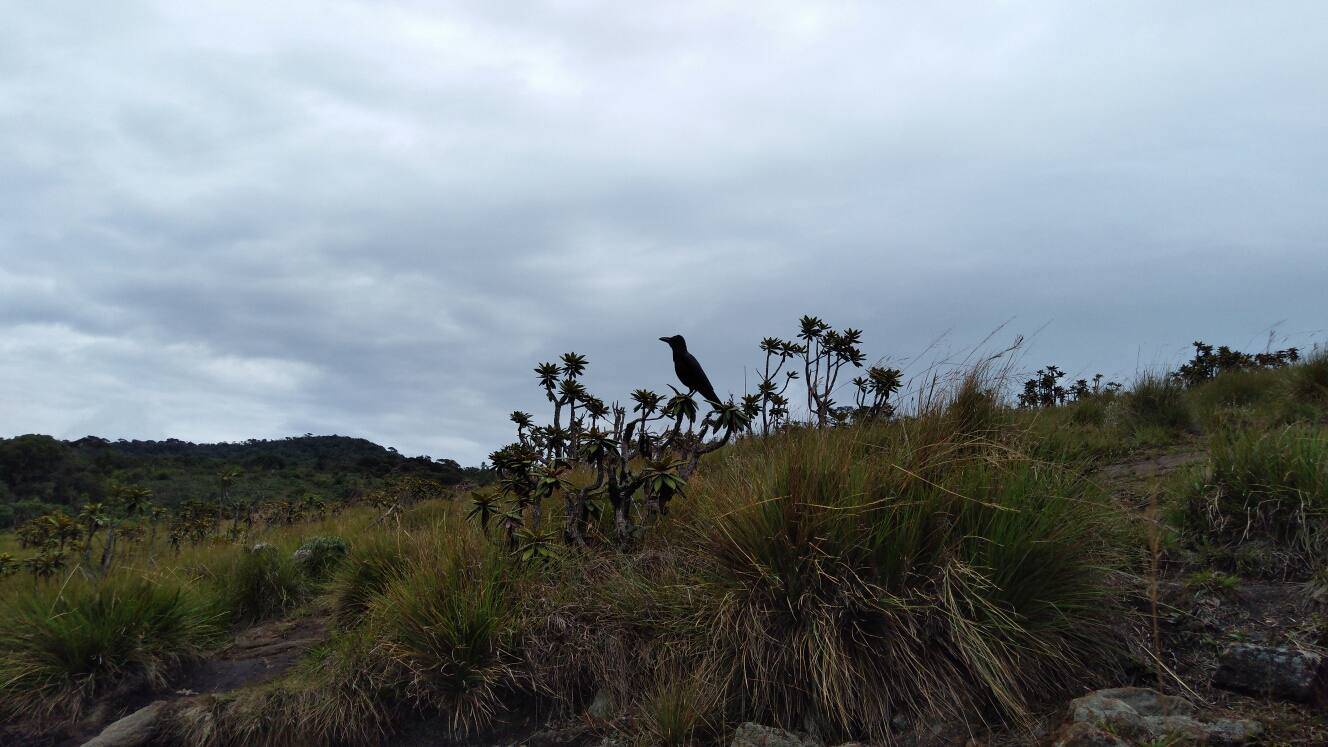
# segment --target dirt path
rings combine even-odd
[[[1175,469],[1203,459],[1207,456],[1205,452],[1197,451],[1186,451],[1150,456],[1146,458],[1103,466],[1096,474],[1107,481],[1129,481],[1158,476]]]
[[[207,693],[216,694],[259,683],[281,674],[294,665],[309,648],[326,638],[328,623],[326,616],[307,616],[289,620],[273,621],[244,631],[238,635],[234,643],[215,657],[191,664],[173,684],[177,694],[182,696]]]

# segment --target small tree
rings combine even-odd
[[[892,417],[894,413],[894,406],[888,401],[902,386],[902,372],[898,369],[873,366],[868,369],[867,376],[854,378],[852,382],[858,390],[855,399],[856,410],[855,414],[858,419],[866,421]]]
[[[761,341],[760,348],[765,354],[764,368],[760,373],[761,378],[755,400],[751,403],[759,406],[762,435],[768,435],[772,427],[777,428],[787,420],[789,403],[785,395],[788,388],[799,375],[796,370],[783,371],[786,362],[801,356],[804,351],[803,347],[793,342],[773,337],[767,337]],[[779,378],[781,371],[784,375],[782,382]]]
[[[836,388],[842,368],[847,365],[860,368],[866,357],[859,348],[862,331],[850,328],[838,333],[817,317],[804,316],[800,321],[800,331],[797,337],[804,341],[797,352],[804,361],[804,379],[807,385],[808,411],[814,416],[819,427],[827,426],[835,410],[835,404],[832,395]]]

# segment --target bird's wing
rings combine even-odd
[[[686,359],[688,369],[694,381],[684,381],[683,383],[696,389],[708,399],[712,401],[719,402],[718,398],[704,371],[694,356],[687,354]]]

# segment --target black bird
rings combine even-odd
[[[680,334],[670,337],[662,337],[658,339],[669,344],[672,350],[675,372],[679,380],[691,391],[698,391],[709,401],[720,405],[720,401],[702,368],[696,358],[687,351],[685,340]]]

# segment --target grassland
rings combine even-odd
[[[326,617],[328,634],[279,677],[219,694],[181,699],[158,735],[161,742],[200,745],[364,744],[390,741],[404,724],[426,720],[455,739],[481,734],[520,713],[571,718],[599,698],[621,738],[643,746],[718,743],[741,721],[754,720],[809,732],[826,741],[896,742],[942,722],[992,734],[1027,734],[1050,709],[1088,687],[1189,676],[1175,661],[1210,645],[1179,623],[1158,652],[1139,631],[1141,602],[1161,584],[1188,600],[1228,599],[1245,585],[1274,581],[1307,599],[1328,586],[1328,359],[1320,354],[1283,368],[1227,373],[1192,387],[1160,374],[1143,374],[1129,386],[1053,407],[1011,408],[981,372],[960,378],[913,412],[878,422],[823,429],[791,427],[765,438],[747,437],[705,458],[667,514],[641,518],[641,537],[628,553],[614,549],[612,515],[598,514],[584,550],[529,533],[540,552],[513,552],[505,533],[471,518],[472,497],[461,492],[413,504],[382,520],[383,507],[358,506],[337,515],[270,527],[241,543],[222,534],[172,548],[137,541],[114,568],[90,578],[72,565],[46,578],[20,571],[0,583],[0,710],[26,735],[51,734],[108,702],[122,711],[141,692],[169,692],[171,679],[257,623],[292,616]],[[564,501],[549,496],[542,507],[545,522],[561,527]],[[1163,455],[1177,467],[1116,477]],[[1297,629],[1305,646],[1318,646],[1318,623]],[[31,557],[0,534],[0,552]],[[574,486],[594,480],[581,468],[568,474]]]

